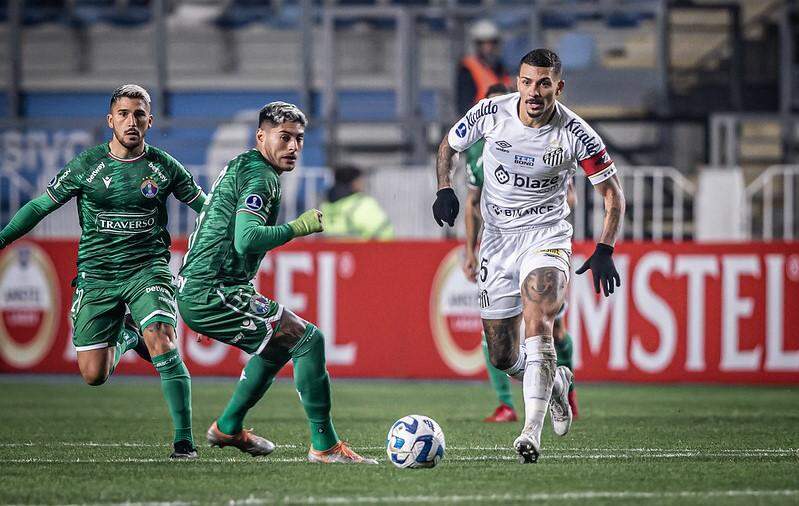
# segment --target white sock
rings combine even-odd
[[[514,365],[507,369],[503,370],[507,375],[519,381],[523,381],[524,376],[526,367],[526,348],[523,341],[520,346],[519,355]]]
[[[523,431],[532,433],[537,441],[540,441],[544,420],[555,381],[556,357],[552,336],[539,335],[526,338],[525,345],[527,358],[523,383],[523,391],[525,406],[525,423]]]

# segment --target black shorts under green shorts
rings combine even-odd
[[[213,339],[236,347],[250,354],[260,354],[278,327],[283,311],[283,306],[257,292],[251,284],[226,286],[212,286],[208,284],[187,282],[178,290],[177,301],[180,314],[186,324],[194,331]]]
[[[152,323],[163,322],[176,327],[176,314],[175,289],[169,267],[165,261],[157,261],[152,264],[136,270],[126,275],[106,276],[99,276],[79,270],[70,312],[73,325],[73,343],[78,352],[115,346],[124,320],[126,305],[130,311],[134,321],[142,330]]]

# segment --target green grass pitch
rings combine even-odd
[[[169,462],[170,427],[158,383],[153,380],[115,378],[100,388],[81,385],[76,377],[0,377],[2,427],[0,434],[0,502],[4,504],[109,504],[134,503],[191,504],[504,504],[798,504],[799,495],[799,391],[795,388],[683,386],[578,385],[581,413],[568,436],[556,439],[547,420],[541,459],[537,465],[520,465],[510,447],[520,428],[519,424],[488,425],[480,421],[495,406],[488,385],[471,383],[334,381],[334,419],[337,429],[357,450],[380,459],[381,466],[323,466],[304,462],[309,437],[301,406],[289,380],[279,379],[245,422],[279,445],[271,457],[255,459],[230,448],[212,449],[200,444],[200,461]],[[395,419],[415,412],[436,418],[445,432],[448,450],[440,466],[431,470],[399,470],[388,464],[383,448],[386,432]],[[193,386],[195,437],[202,444],[206,427],[224,406],[236,379],[196,380]],[[517,405],[521,406],[520,387],[516,387]]]

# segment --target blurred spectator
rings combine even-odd
[[[329,237],[350,238],[356,238],[370,240],[388,240],[394,237],[393,227],[388,217],[375,199],[365,193],[365,181],[362,170],[350,164],[334,168],[334,184],[328,192],[328,200],[322,203],[321,210],[323,214],[324,234]]]
[[[470,29],[470,37],[474,45],[474,54],[465,56],[460,62],[457,70],[456,99],[459,114],[463,114],[478,101],[487,95],[488,88],[495,84],[503,84],[510,88],[511,81],[507,71],[501,59],[501,39],[499,30],[493,22],[484,19],[476,22]]]

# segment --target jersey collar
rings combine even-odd
[[[133,158],[122,158],[115,156],[112,152],[110,148],[110,144],[106,144],[108,152],[108,156],[117,161],[127,163],[136,161],[142,159],[146,154],[148,150],[148,146],[145,142],[144,148],[141,154]]]

